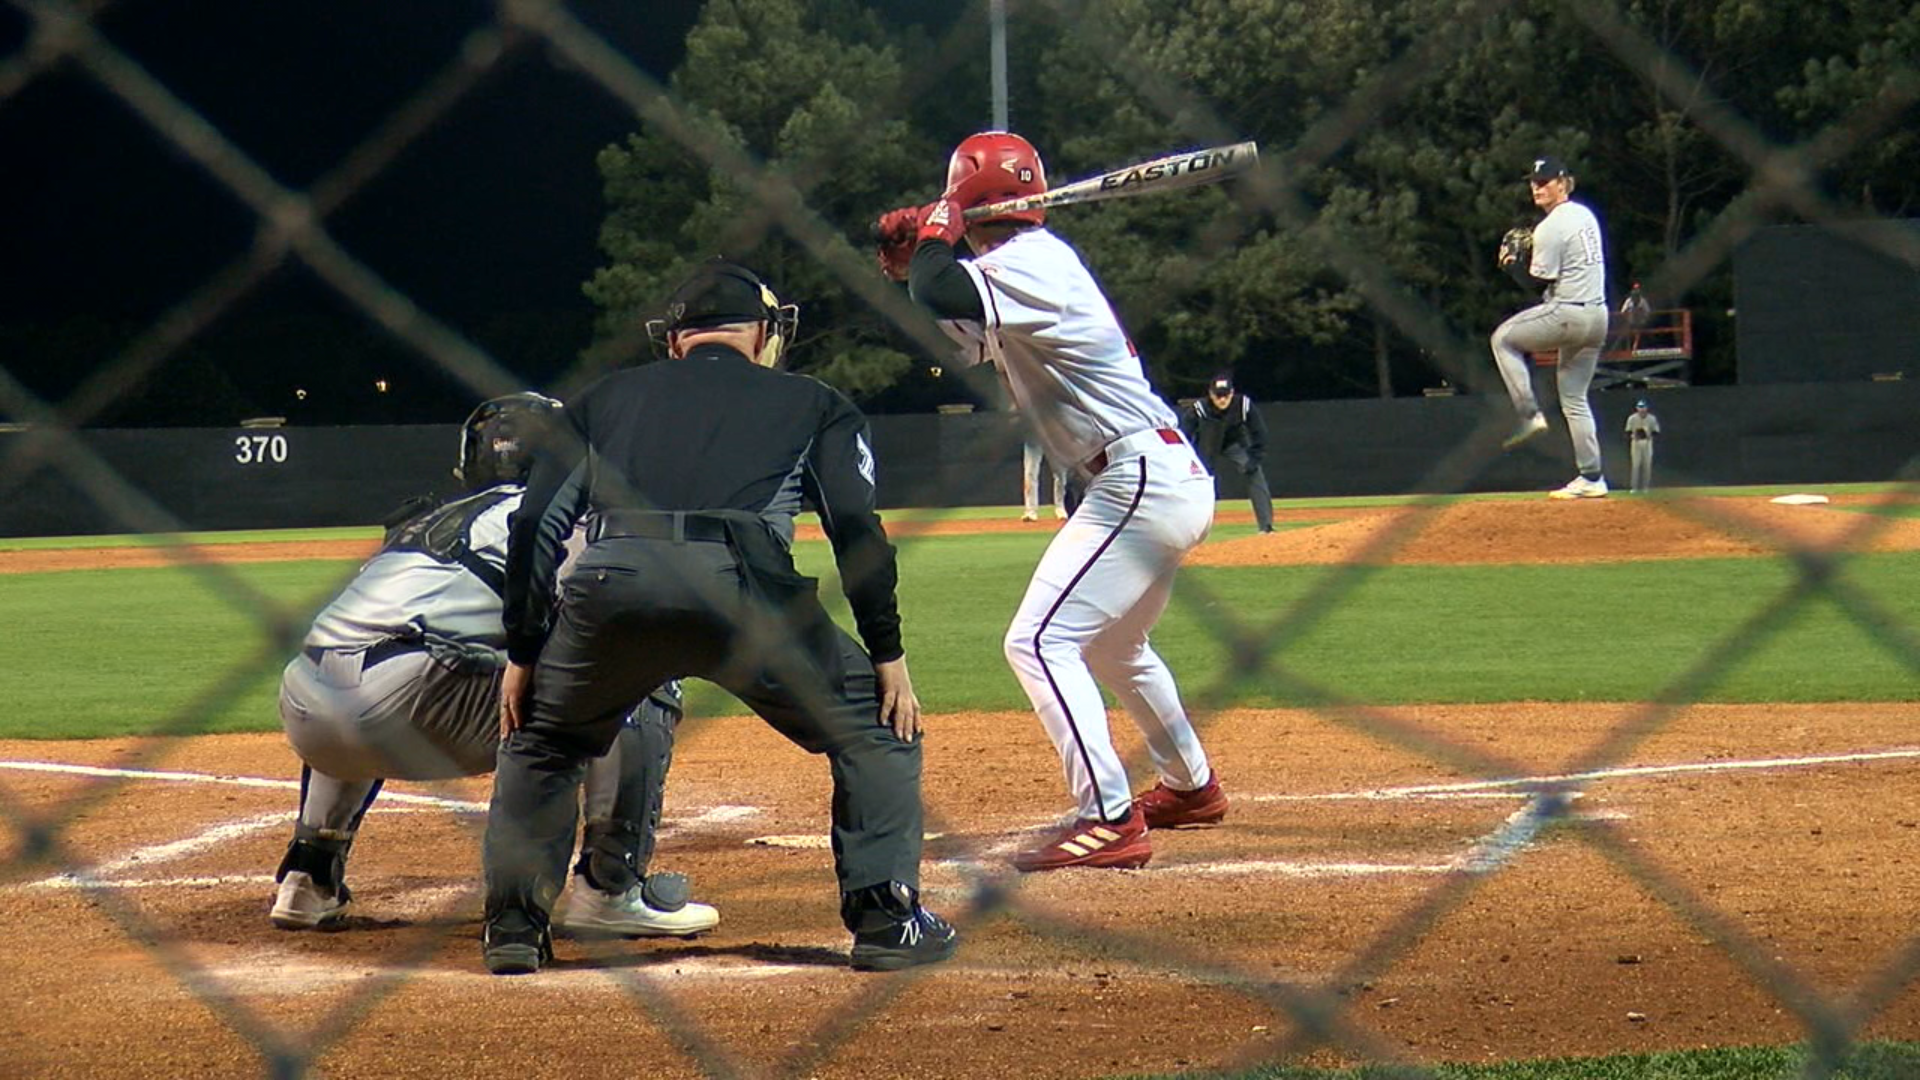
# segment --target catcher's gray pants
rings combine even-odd
[[[1239,473],[1245,477],[1249,496],[1258,527],[1262,532],[1270,532],[1273,528],[1273,510],[1270,489],[1262,465],[1250,463],[1250,456],[1244,447],[1236,445],[1223,450],[1220,457],[1228,459]],[[1220,474],[1216,471],[1216,492]]]
[[[378,648],[370,653],[309,649],[291,661],[283,674],[279,709],[289,741],[304,762],[297,839],[349,842],[385,779],[431,780],[480,775],[493,771],[499,742],[499,670],[443,661],[423,650]],[[621,823],[620,834],[632,841],[642,875],[651,855],[679,711],[649,697],[623,724],[613,750],[589,764],[585,798],[588,823]]]
[[[1557,349],[1556,379],[1561,411],[1567,423],[1577,469],[1584,474],[1602,472],[1601,450],[1588,395],[1607,330],[1607,314],[1604,304],[1575,305],[1555,300],[1523,310],[1501,324],[1491,336],[1492,354],[1518,415],[1524,418],[1540,412],[1532,387],[1530,353]]]
[[[555,623],[535,671],[529,719],[501,744],[483,853],[488,911],[552,909],[573,828],[573,796],[586,759],[606,748],[625,703],[670,677],[703,677],[727,689],[800,748],[826,756],[832,773],[831,842],[842,893],[895,880],[917,889],[922,842],[921,749],[880,722],[873,665],[856,643],[828,619],[809,587],[786,601],[806,618],[800,631],[750,596],[738,558],[727,543],[621,537],[592,542],[565,583]]]
[[[1638,492],[1650,490],[1652,486],[1651,473],[1654,456],[1653,439],[1630,439],[1631,491]]]

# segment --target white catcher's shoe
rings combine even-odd
[[[644,896],[644,884],[637,884],[623,893],[609,893],[594,888],[583,875],[575,874],[563,912],[555,923],[571,933],[628,936],[632,937],[689,936],[713,929],[720,920],[719,912],[712,906],[690,901],[674,910],[660,910],[649,905]]]
[[[1582,476],[1577,476],[1566,485],[1549,493],[1548,498],[1557,500],[1594,499],[1607,497],[1609,490],[1604,478],[1596,480],[1588,480]]]
[[[340,920],[344,915],[349,903],[349,896],[343,887],[336,893],[330,893],[316,884],[310,874],[295,870],[288,872],[279,884],[270,918],[274,926],[288,930],[312,929]]]

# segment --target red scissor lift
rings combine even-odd
[[[1595,372],[1593,389],[1609,389],[1623,387],[1667,388],[1689,385],[1689,365],[1694,353],[1691,313],[1689,309],[1663,309],[1650,312],[1645,323],[1636,329],[1618,325],[1610,332]],[[1547,366],[1557,364],[1557,352],[1547,351],[1531,354],[1536,364]],[[1616,312],[1612,317],[1616,325],[1624,322]]]

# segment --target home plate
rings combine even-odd
[[[800,849],[830,849],[830,836],[823,833],[796,835],[775,835],[749,838],[748,845]],[[944,837],[943,833],[931,832],[924,834],[923,839],[929,841]]]

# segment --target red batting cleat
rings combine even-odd
[[[1168,828],[1217,824],[1226,816],[1229,803],[1215,774],[1202,788],[1190,791],[1171,789],[1162,781],[1149,791],[1135,798],[1134,805],[1143,815],[1149,828]]]
[[[1077,867],[1131,869],[1143,868],[1151,858],[1147,821],[1136,803],[1126,818],[1116,822],[1106,822],[1090,819],[1079,819],[1042,846],[1017,854],[1013,861],[1015,868],[1026,873]]]

